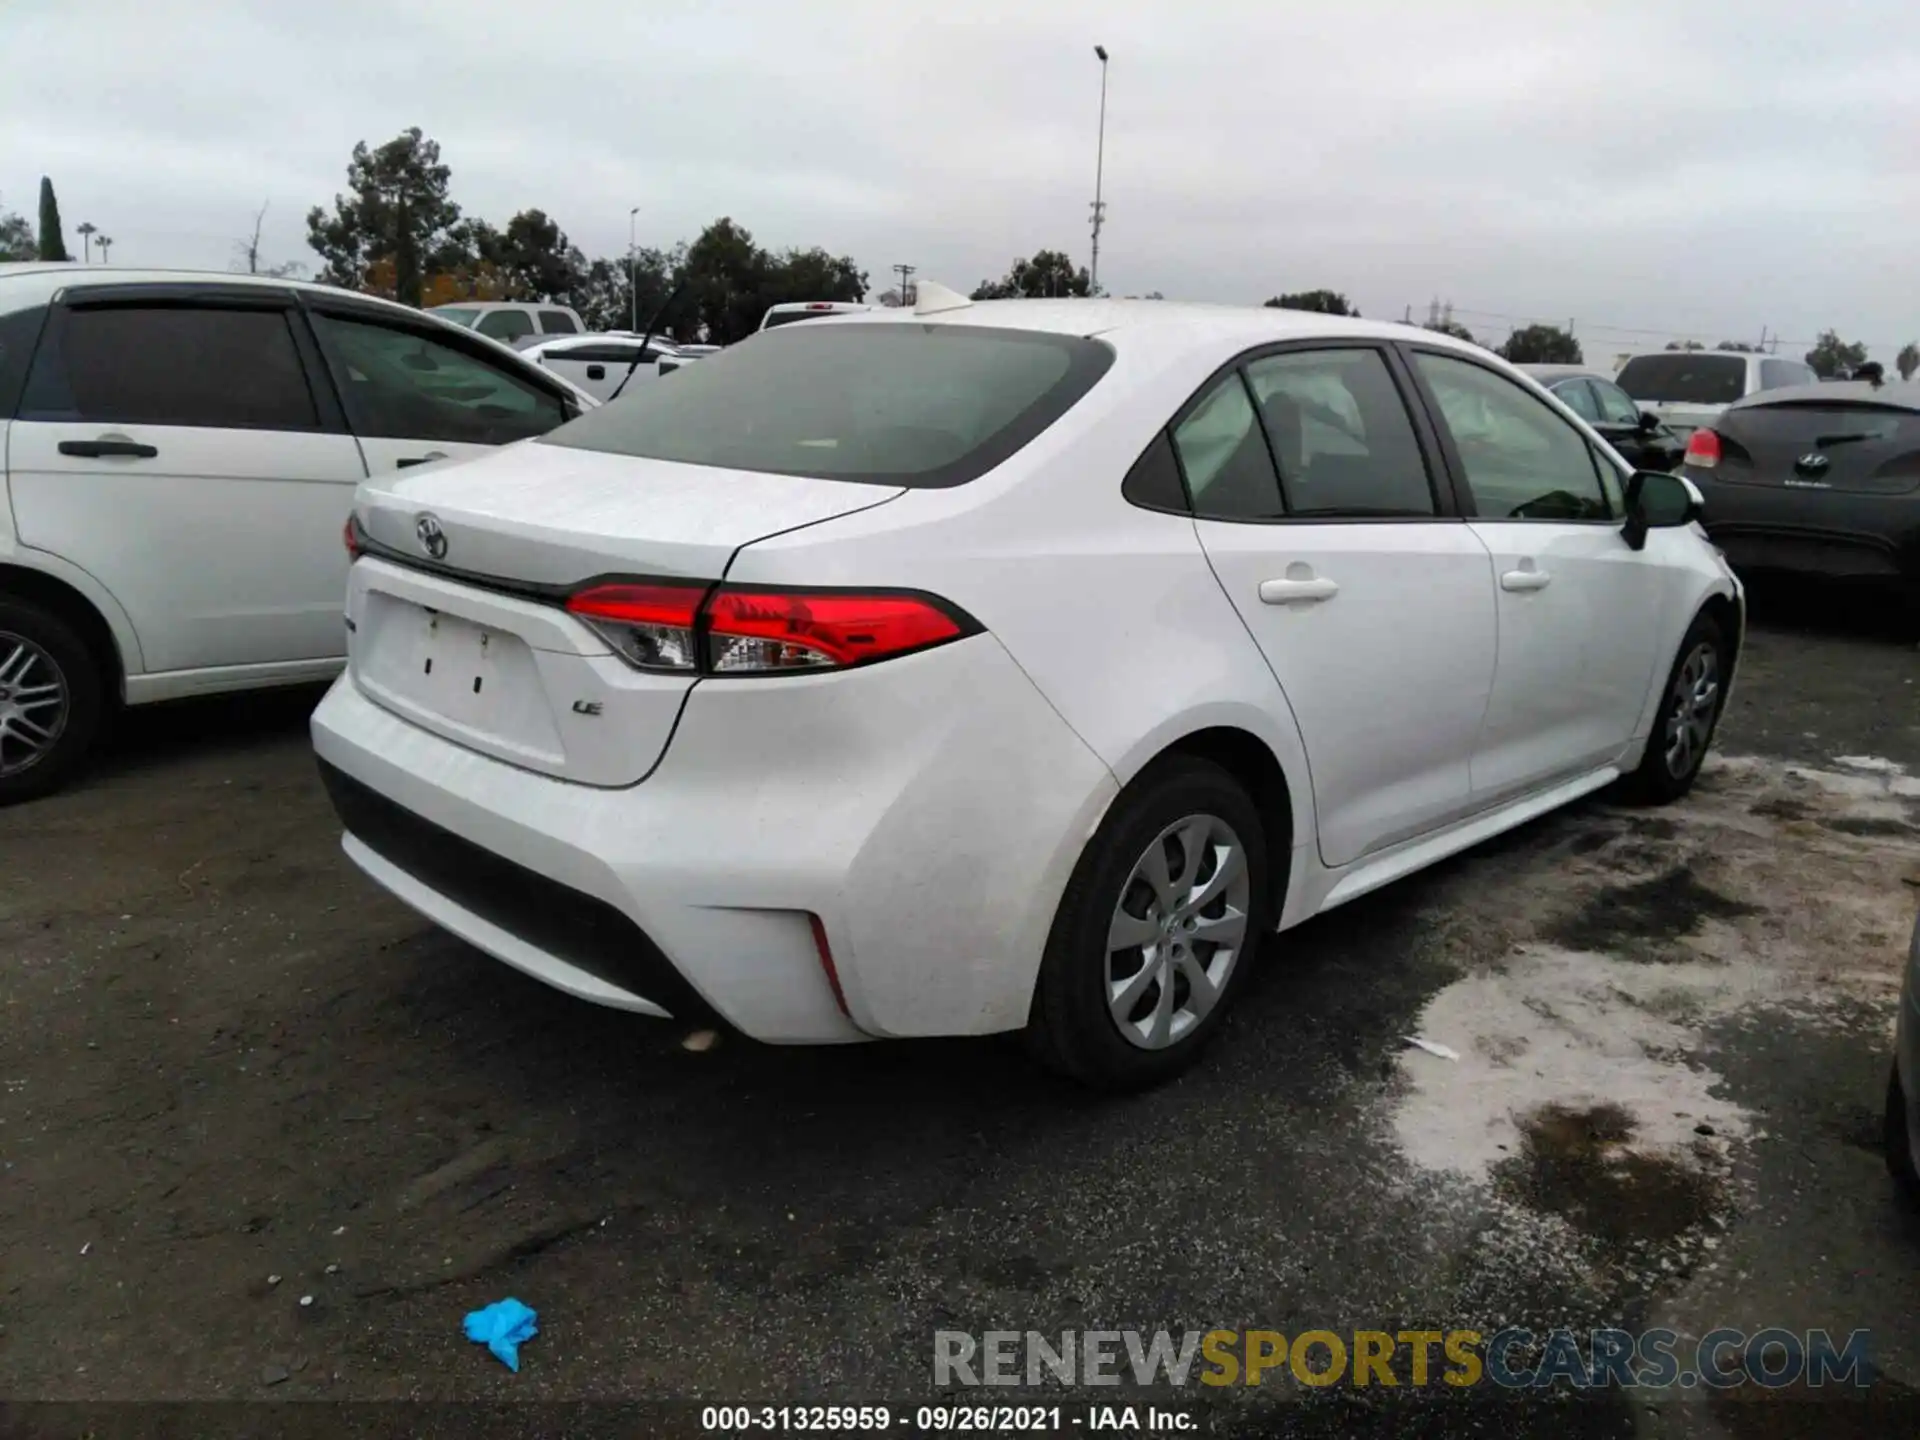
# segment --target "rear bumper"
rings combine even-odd
[[[1723,481],[1689,466],[1681,472],[1699,487],[1706,502],[1705,529],[1735,568],[1748,573],[1782,572],[1836,580],[1877,582],[1920,581],[1920,494],[1888,496],[1794,489]]]
[[[312,718],[315,749],[347,831],[346,852],[378,883],[475,947],[584,1000],[683,1019],[711,1012],[757,1040],[823,1044],[882,1036],[989,1033],[1023,1025],[1051,919],[1074,862],[1117,788],[1110,773],[1048,705],[995,639],[983,636],[845,675],[697,684],[664,759],[646,782],[619,790],[574,785],[494,760],[413,725],[366,699],[349,675],[336,683]],[[847,1006],[837,1003],[814,938],[813,917],[819,918]]]

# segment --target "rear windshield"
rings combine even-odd
[[[847,315],[863,313],[855,311],[804,310],[770,313],[763,318],[762,330],[772,329],[799,321],[829,318],[839,315]]]
[[[1645,402],[1671,402],[1705,404],[1729,404],[1743,395],[1747,362],[1738,356],[1679,352],[1639,356],[1629,360],[1615,378],[1617,383],[1635,400]]]
[[[673,385],[640,387],[544,437],[545,443],[651,459],[751,471],[915,487],[944,487],[965,483],[996,467],[1067,412],[1107,371],[1114,353],[1102,342],[1074,336],[945,324],[849,323],[800,327],[785,335],[762,334],[677,371]]]

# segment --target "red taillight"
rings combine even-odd
[[[358,558],[360,553],[360,547],[358,542],[356,522],[353,518],[349,516],[343,531],[343,544],[349,556],[350,563]]]
[[[707,656],[714,674],[776,673],[848,667],[924,648],[961,636],[964,627],[944,608],[926,597],[909,595],[785,592],[721,588],[706,605]]]
[[[837,1005],[844,1016],[850,1014],[823,923],[817,914],[808,913],[808,917],[819,960]]]
[[[1720,436],[1711,429],[1702,428],[1693,431],[1688,441],[1684,462],[1690,466],[1703,469],[1714,468],[1720,462],[1722,449]]]
[[[697,670],[695,625],[706,586],[663,583],[624,583],[596,586],[572,595],[565,604],[568,611],[589,623],[626,661],[642,669],[687,672]]]
[[[565,607],[592,626],[625,660],[641,669],[732,676],[782,674],[842,669],[918,651],[968,634],[973,623],[933,597],[907,593],[820,592],[738,588],[643,582],[601,585],[576,593]]]

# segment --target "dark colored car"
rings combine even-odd
[[[1920,1149],[1920,920],[1917,920],[1910,944],[1897,1022],[1896,1057],[1889,1082],[1885,1116],[1885,1154],[1890,1173],[1908,1201],[1920,1206],[1920,1168],[1916,1168],[1916,1151]]]
[[[1838,382],[1763,391],[1729,406],[1713,426],[1691,435],[1682,472],[1706,497],[1704,526],[1738,572],[1774,572],[1880,586],[1904,598],[1916,623],[1920,623],[1920,385]]]
[[[1613,381],[1583,366],[1532,364],[1519,367],[1596,429],[1634,469],[1671,472],[1681,464],[1685,446],[1680,437],[1650,412],[1644,411]]]

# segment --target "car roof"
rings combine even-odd
[[[570,310],[570,306],[560,302],[453,300],[426,308],[430,311],[442,309],[461,309],[475,311],[500,310]]]
[[[349,298],[362,303],[389,308],[414,317],[427,312],[391,300],[316,282],[244,273],[182,269],[148,268],[31,261],[0,263],[0,294],[16,289],[31,292],[33,301],[45,299],[73,284],[216,284],[299,291]]]
[[[1877,387],[1866,381],[1830,381],[1806,385],[1774,388],[1756,392],[1732,403],[1729,408],[1752,408],[1759,406],[1806,402],[1824,403],[1845,402],[1867,403],[1888,408],[1920,411],[1920,382],[1888,382]]]
[[[1540,381],[1582,378],[1612,382],[1609,377],[1590,367],[1583,365],[1555,364],[1521,364],[1516,367],[1524,373]]]
[[[1635,360],[1653,357],[1670,357],[1688,359],[1716,358],[1742,361],[1781,358],[1750,351],[1725,351],[1714,349],[1677,350],[1660,349],[1635,352],[1621,362],[1622,366]]]

